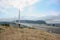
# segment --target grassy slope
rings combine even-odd
[[[60,40],[60,35],[50,33],[40,30],[35,29],[23,28],[19,28],[7,27],[0,27],[0,40]]]

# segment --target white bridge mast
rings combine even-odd
[[[19,8],[19,12],[18,19],[19,23],[18,24],[20,28],[20,10]]]

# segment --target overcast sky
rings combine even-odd
[[[0,19],[7,18],[17,18],[19,13],[19,8],[21,13],[20,14],[20,19],[34,20],[38,20],[43,19],[49,20],[54,19],[54,20],[59,19],[60,21],[60,0],[0,0]]]

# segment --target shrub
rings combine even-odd
[[[3,26],[11,26],[8,24],[0,24]]]
[[[4,31],[4,29],[0,28],[0,33]]]

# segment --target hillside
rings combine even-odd
[[[31,20],[20,20],[21,23],[27,23],[38,24],[45,24],[47,23],[43,20],[35,20],[37,21]],[[19,20],[16,20],[16,22],[19,22]]]
[[[60,35],[56,34],[50,33],[40,30],[29,28],[18,28],[8,27],[4,26],[6,27],[3,26],[0,26],[0,40],[60,40]]]

